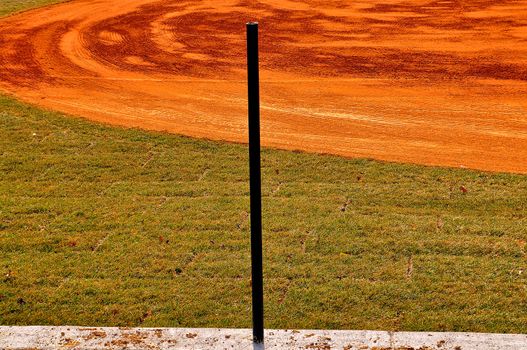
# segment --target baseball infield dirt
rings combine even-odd
[[[245,22],[257,20],[261,25],[262,135],[264,145],[281,148],[394,161],[527,173],[527,1],[517,0],[491,1],[418,0],[414,1],[248,0],[77,0],[23,13],[0,20],[0,88],[26,101],[45,107],[111,124],[167,131],[196,137],[243,142],[247,140],[245,65]]]

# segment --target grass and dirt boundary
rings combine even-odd
[[[250,290],[247,147],[159,133],[110,127],[32,107],[2,95],[0,99],[0,289],[0,325],[66,325],[184,327],[250,327]],[[524,333],[526,300],[527,176],[489,173],[462,169],[437,168],[265,149],[263,153],[264,233],[266,328],[425,330]],[[21,9],[19,1],[2,3],[0,15],[15,8]]]

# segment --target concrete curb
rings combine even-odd
[[[251,330],[245,329],[201,329],[179,328],[130,328],[88,327],[50,327],[31,326],[27,327],[0,327],[0,349],[11,350],[37,350],[65,349],[82,350],[117,349],[121,350],[152,349],[204,350],[211,349],[252,349]],[[280,350],[287,349],[325,350],[335,349],[348,350],[506,350],[527,350],[527,335],[484,334],[476,333],[397,332],[375,331],[294,330],[266,330],[266,349]]]

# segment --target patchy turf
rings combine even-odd
[[[64,325],[230,327],[250,327],[250,290],[247,147],[199,140],[164,134],[108,127],[29,107],[6,97],[0,97],[0,157],[0,323],[6,325]],[[527,176],[514,175],[344,159],[336,157],[267,150],[263,151],[266,326],[274,328],[314,328],[510,332],[525,332],[527,302],[525,241],[527,232]]]
[[[2,0],[0,4],[0,17],[8,15],[12,13],[29,9],[41,6],[53,4],[68,1],[66,0]]]
[[[250,327],[250,291],[247,150],[245,146],[195,140],[171,135],[107,127],[29,107],[5,96],[0,101],[0,325],[63,325],[227,327]],[[525,332],[527,300],[525,242],[527,238],[527,176],[393,164],[269,150],[263,151],[266,326],[273,328],[316,328],[512,332]],[[2,1],[0,15],[30,7],[58,1]]]

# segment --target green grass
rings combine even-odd
[[[0,325],[56,325],[250,327],[250,271],[247,151],[245,146],[195,140],[178,136],[108,127],[33,108],[6,97],[0,99]],[[525,242],[527,238],[527,176],[395,164],[271,150],[263,151],[266,327],[273,328],[319,328],[507,332],[525,332],[527,299]],[[2,1],[0,15],[51,1]]]
[[[250,327],[250,255],[249,246],[247,150],[245,146],[197,140],[171,135],[108,127],[30,107],[1,96],[0,187],[0,323],[6,325],[47,324],[130,326]],[[514,332],[525,332],[527,299],[526,284],[527,176],[394,164],[272,150],[263,151],[263,163],[266,326],[273,328],[315,328]]]
[[[67,0],[0,0],[0,17],[8,15],[12,13],[29,9],[36,7],[63,2]]]

